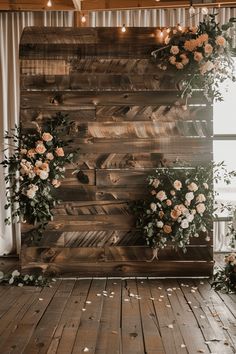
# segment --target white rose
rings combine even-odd
[[[166,193],[165,192],[161,190],[162,191],[160,191],[156,194],[156,198],[160,200],[161,201],[165,201],[163,200],[167,199]]]
[[[36,168],[37,167],[41,167],[42,163],[42,161],[41,160],[37,160],[35,163]]]
[[[186,219],[182,220],[182,221],[180,226],[184,229],[188,228],[189,227],[189,223],[187,219]]]
[[[190,222],[192,222],[194,218],[194,215],[190,214],[187,216],[187,221]]]
[[[155,203],[151,203],[150,206],[150,208],[154,213],[157,209],[157,205]]]
[[[181,181],[177,180],[175,180],[173,184],[173,185],[176,190],[180,190],[182,188],[182,184]]]
[[[206,208],[204,204],[203,203],[199,203],[196,207],[196,209],[199,214],[203,214]]]
[[[20,274],[21,273],[17,270],[14,270],[12,273],[12,277],[19,276]]]
[[[196,201],[200,203],[204,202],[205,200],[206,202],[206,199],[204,195],[205,194],[200,194],[196,197]]]
[[[39,175],[40,179],[45,180],[47,179],[49,175],[47,171],[41,170],[39,173]]]
[[[158,221],[156,224],[158,228],[162,228],[164,225],[162,221]]]
[[[190,192],[186,193],[185,197],[188,202],[190,202],[194,199],[194,195],[193,192]]]
[[[33,199],[35,197],[36,191],[32,189],[28,189],[26,192],[26,194],[29,199]]]

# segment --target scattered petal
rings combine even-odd
[[[173,329],[173,324],[171,324],[167,326],[168,328]]]
[[[191,301],[187,301],[188,305],[189,304],[193,303]]]
[[[162,299],[158,299],[159,302],[162,302]]]
[[[181,344],[181,348],[186,348],[186,345],[185,344]]]
[[[162,290],[162,287],[158,287],[159,290]]]
[[[173,295],[169,293],[166,295],[171,296]]]
[[[202,285],[204,285],[204,282],[202,281],[199,283]]]
[[[86,301],[86,304],[91,304],[91,301]]]
[[[167,304],[166,307],[171,308],[171,305]]]
[[[207,318],[203,315],[200,315],[201,320],[202,319],[203,319]]]
[[[193,289],[190,290],[192,291],[190,292],[195,293],[195,290]]]
[[[169,292],[172,292],[172,288],[169,288],[165,291]]]
[[[160,298],[164,298],[164,295],[160,295]]]
[[[154,297],[151,297],[150,300],[154,301],[155,300]]]
[[[131,300],[129,299],[124,299],[125,302],[129,302]]]
[[[84,349],[83,347],[83,352],[89,352],[89,348],[85,347]]]
[[[85,310],[86,312],[86,308],[82,308],[83,313]]]
[[[99,297],[102,295],[99,293],[97,294],[95,295]]]
[[[43,298],[40,298],[37,300],[42,301],[43,301]]]

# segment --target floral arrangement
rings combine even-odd
[[[149,197],[144,201],[137,202],[134,207],[134,211],[137,217],[137,225],[142,231],[148,245],[155,249],[165,248],[168,244],[176,249],[181,248],[186,252],[186,247],[190,242],[191,237],[199,237],[200,233],[205,235],[205,240],[210,241],[209,233],[212,228],[213,215],[215,211],[214,202],[213,181],[223,178],[228,184],[232,176],[235,176],[235,172],[226,172],[224,168],[224,163],[215,165],[192,167],[185,167],[161,168],[156,170],[156,174],[148,177],[148,193]],[[219,173],[222,168],[224,174]],[[213,178],[213,168],[215,173]]]
[[[0,284],[4,284],[15,285],[22,287],[25,285],[30,286],[39,286],[41,287],[50,286],[51,282],[55,282],[57,280],[45,277],[42,275],[23,275],[16,269],[12,273],[8,273],[4,274],[1,270],[0,273]]]
[[[54,117],[44,121],[40,126],[36,123],[36,128],[23,132],[21,127],[17,127],[9,132],[6,132],[5,137],[10,143],[10,148],[13,153],[9,157],[5,154],[5,159],[0,163],[8,170],[5,179],[7,186],[7,200],[6,209],[11,208],[11,218],[5,220],[6,223],[16,222],[26,222],[30,224],[42,226],[53,218],[52,209],[59,201],[55,196],[55,191],[60,185],[65,173],[65,164],[72,162],[74,153],[65,151],[65,148],[71,141],[68,136],[73,122],[69,122],[66,116],[58,112]]]
[[[170,29],[162,31],[162,36],[165,45],[151,53],[156,60],[160,69],[165,70],[173,69],[180,79],[178,87],[181,92],[181,97],[186,99],[191,97],[194,89],[199,89],[203,90],[204,95],[210,102],[213,98],[219,100],[223,100],[222,95],[219,88],[219,84],[228,79],[235,81],[233,60],[231,56],[230,45],[232,39],[229,33],[229,28],[234,25],[230,22],[221,26],[215,21],[215,15],[208,15],[198,27],[182,29],[181,25],[171,31]]]
[[[216,290],[219,290],[227,292],[235,292],[236,290],[236,254],[234,253],[233,253],[225,257],[225,265],[223,269],[218,267],[215,271],[213,277],[212,287]]]

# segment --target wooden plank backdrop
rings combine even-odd
[[[206,241],[203,235],[193,238],[186,254],[181,251],[175,252],[169,248],[160,252],[159,261],[148,262],[152,257],[152,250],[147,247],[140,231],[135,228],[135,220],[130,211],[129,202],[146,197],[145,178],[159,167],[170,164],[177,159],[184,159],[193,165],[208,164],[212,159],[212,106],[198,93],[191,98],[187,108],[181,100],[177,98],[177,83],[173,72],[161,72],[151,58],[150,53],[159,45],[156,28],[129,28],[125,34],[118,28],[41,28],[33,27],[24,29],[20,46],[21,72],[21,108],[20,112],[23,128],[27,129],[60,111],[69,114],[69,118],[75,122],[74,140],[71,148],[80,147],[80,153],[75,163],[67,166],[66,177],[57,193],[62,202],[54,211],[54,220],[50,222],[39,247],[32,247],[27,240],[27,226],[22,226],[22,248],[21,257],[22,267],[25,272],[33,271],[38,268],[61,275],[114,276],[148,275],[153,276],[211,276],[213,266],[212,243],[212,232],[210,241]],[[87,176],[86,182],[81,176]]]

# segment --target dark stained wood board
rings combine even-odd
[[[215,353],[230,354],[235,354],[236,338],[235,322],[236,304],[229,295],[214,291],[207,279],[196,280],[178,279],[111,279],[79,279],[74,280],[58,280],[50,286],[43,289],[38,287],[13,287],[8,285],[0,286],[1,297],[0,340],[1,353],[25,354],[40,353],[68,354],[82,352],[87,347],[90,353],[101,354],[134,354],[133,348],[137,349],[135,353],[163,354]]]
[[[129,202],[145,198],[147,194],[145,187],[146,177],[159,167],[173,165],[175,160],[187,160],[191,165],[208,164],[212,159],[212,105],[205,100],[199,92],[194,93],[187,106],[178,96],[178,81],[173,74],[173,70],[166,72],[160,70],[152,59],[150,53],[159,46],[155,28],[130,28],[124,36],[117,28],[32,28],[25,29],[20,45],[21,75],[21,121],[25,130],[30,129],[61,111],[66,114],[75,122],[71,136],[73,140],[70,149],[80,148],[80,153],[73,163],[67,166],[65,180],[55,194],[63,201],[54,211],[54,220],[49,224],[39,247],[23,247],[21,255],[23,269],[28,271],[38,267],[60,274],[73,275],[129,275],[148,274],[164,276],[177,276],[210,275],[212,271],[212,232],[208,241],[202,236],[192,239],[187,253],[163,251],[159,262],[146,262],[147,258],[151,258],[152,251],[145,246],[145,241],[139,231],[135,227],[135,220],[129,207]],[[30,245],[26,226],[22,226],[23,243]]]

